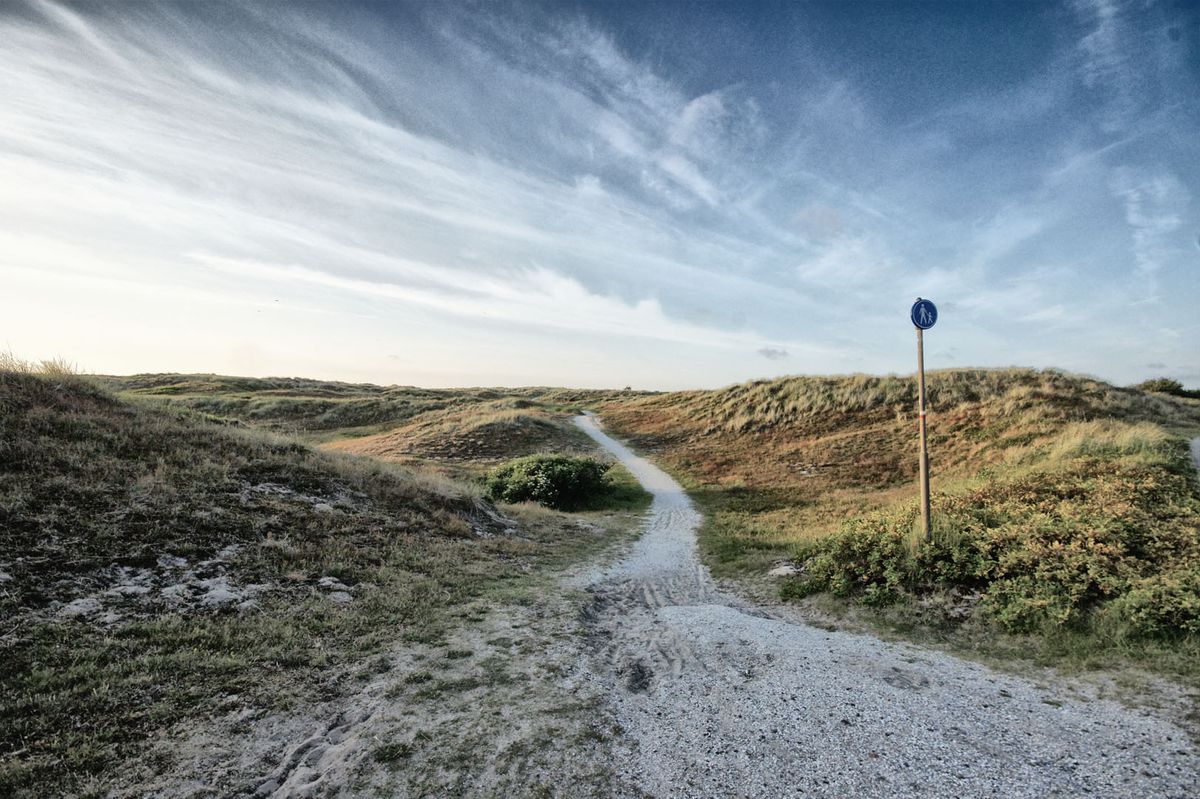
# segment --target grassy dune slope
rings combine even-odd
[[[334,442],[328,448],[372,456],[383,460],[402,461],[419,458],[441,461],[466,461],[491,462],[542,452],[573,454],[591,453],[594,449],[593,443],[573,425],[568,415],[549,411],[525,400],[500,400],[439,411],[427,412],[384,433]]]
[[[620,397],[647,396],[638,392],[565,389],[544,387],[439,389],[343,383],[296,378],[250,378],[209,375],[151,374],[95,378],[119,396],[139,403],[192,410],[224,423],[285,433],[328,450],[413,466],[473,482],[487,469],[503,461],[537,453],[603,456],[595,444],[575,427],[570,419],[582,408]],[[630,475],[617,467],[611,477],[625,489],[635,485]]]
[[[399,641],[436,641],[451,623],[449,610],[483,593],[523,584],[534,567],[556,564],[604,541],[609,515],[580,527],[568,516],[544,512],[519,528],[459,484],[363,459],[330,454],[214,419],[187,407],[129,402],[90,382],[63,373],[34,374],[6,367],[0,375],[0,719],[0,795],[52,795],[110,788],[120,765],[179,722],[237,710],[267,712],[352,690],[359,663]],[[140,763],[142,769],[169,769],[171,762]]]
[[[792,598],[827,592],[881,606],[920,605],[937,624],[985,618],[1013,632],[1087,630],[1113,644],[1133,637],[1190,638],[1200,631],[1200,495],[1187,455],[1186,436],[1200,434],[1200,402],[1158,395],[1052,371],[1012,370],[954,370],[930,374],[930,442],[935,508],[935,545],[921,548],[917,543],[915,391],[911,377],[794,378],[750,383],[717,391],[677,393],[609,403],[602,410],[607,423],[680,475],[709,512],[701,546],[714,569],[726,575],[760,575],[779,562],[794,562],[801,571],[783,589]]]
[[[549,413],[561,412],[623,394],[619,392],[532,387],[511,389],[501,388],[428,389],[412,387],[353,384],[297,378],[249,378],[209,375],[151,374],[96,378],[113,391],[129,398],[154,400],[173,406],[181,406],[217,417],[231,419],[272,430],[302,435],[309,440],[327,440],[347,435],[357,436],[383,432],[430,414],[444,422],[452,422],[455,412],[476,416],[508,409],[533,408]]]

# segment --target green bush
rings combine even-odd
[[[808,590],[824,590],[841,597],[860,595],[873,597],[876,604],[885,604],[887,598],[896,598],[909,585],[912,566],[903,536],[896,530],[891,519],[882,518],[849,522],[839,534],[811,545],[806,564]]]
[[[495,501],[514,502],[532,501],[559,510],[574,510],[585,506],[604,495],[608,490],[604,477],[610,466],[590,458],[576,458],[546,455],[533,455],[514,460],[490,471],[486,478],[487,495]]]

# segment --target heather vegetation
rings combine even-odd
[[[1185,637],[1200,632],[1200,503],[1186,446],[1148,425],[1116,430],[1114,424],[1086,423],[1063,433],[1071,444],[1030,455],[1030,463],[999,480],[976,481],[939,494],[937,531],[928,545],[918,540],[916,505],[905,505],[843,524],[835,533],[796,550],[805,572],[785,589],[792,597],[822,590],[879,605],[950,590],[966,591],[1003,627],[1015,633],[1092,626],[1118,637]]]
[[[880,614],[946,636],[959,626],[1034,635],[1043,642],[1085,637],[1088,651],[1156,652],[1161,645],[1183,653],[1200,651],[1200,491],[1188,453],[1187,438],[1200,434],[1200,402],[1045,370],[955,370],[929,375],[935,523],[933,541],[921,541],[915,489],[914,380],[900,377],[795,378],[751,383],[715,392],[687,392],[609,404],[603,412],[611,424],[680,475],[708,512],[701,543],[709,562],[720,574],[752,578],[783,562],[796,571],[783,582],[782,595],[792,601],[823,595],[881,609]],[[1194,673],[1198,660],[1189,655],[1170,667]]]

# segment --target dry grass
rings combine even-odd
[[[29,361],[18,357],[9,351],[2,351],[0,355],[0,372],[15,374],[32,375],[37,375],[49,378],[56,378],[73,377],[78,375],[78,368],[72,363],[62,358],[48,359],[37,361]]]
[[[751,382],[716,391],[687,392],[643,398],[627,405],[676,409],[686,413],[708,434],[726,431],[741,433],[794,428],[814,430],[843,428],[845,417],[863,417],[882,422],[909,415],[916,401],[915,382],[911,377],[854,375],[842,377],[800,377]],[[1181,406],[1170,398],[1133,389],[1121,389],[1096,380],[1052,370],[999,369],[937,370],[928,374],[929,406],[943,413],[954,409],[986,406],[996,417],[1011,417],[1045,405],[1051,416],[1117,416],[1127,419],[1161,419],[1179,414]]]
[[[1068,424],[1047,449],[1046,456],[1058,460],[1093,457],[1156,459],[1169,450],[1176,438],[1168,433],[1164,427],[1147,422],[1127,423],[1112,419]]]
[[[551,412],[523,401],[520,408],[512,408],[509,401],[480,403],[454,409],[428,412],[383,433],[365,437],[344,439],[330,443],[328,448],[399,462],[409,462],[415,459],[444,462],[474,462],[484,465],[537,453],[584,454],[592,451],[595,445],[572,424],[567,414]]]
[[[510,388],[426,389],[407,386],[383,386],[292,378],[251,378],[211,375],[151,374],[122,377],[103,376],[96,379],[121,396],[185,407],[218,417],[297,436],[316,442],[383,432],[426,415],[485,407],[493,412],[508,409],[534,408],[553,413],[566,411],[607,398],[628,395],[624,392],[575,390],[538,387]]]
[[[683,392],[602,404],[605,421],[696,486],[762,490],[791,506],[823,502],[830,493],[858,492],[862,499],[909,484],[916,479],[915,398],[912,378],[852,376],[844,378],[794,378],[752,383],[709,392]],[[1061,438],[1070,426],[1092,422],[1114,426],[1105,434],[1110,441],[1118,428],[1145,422],[1169,436],[1200,428],[1200,402],[1175,399],[1052,371],[1016,370],[962,370],[930,373],[930,460],[936,477],[961,477],[1011,462],[1019,453]],[[1082,437],[1108,428],[1074,428]]]

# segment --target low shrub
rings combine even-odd
[[[577,510],[593,502],[609,491],[603,479],[610,466],[591,458],[579,458],[545,455],[533,455],[514,460],[495,468],[488,473],[485,480],[488,497],[496,501],[511,502],[531,501],[560,510]]]
[[[1200,634],[1200,563],[1193,563],[1158,575],[1153,575],[1134,581],[1125,593],[1114,601],[1111,610],[1125,632],[1130,635],[1169,638]]]
[[[878,517],[870,520],[857,520],[846,524],[839,534],[810,544],[807,552],[805,593],[822,590],[841,597],[860,595],[875,597],[875,604],[884,604],[887,598],[895,598],[911,584],[912,568],[911,558],[903,536],[896,528],[894,519]]]
[[[1180,381],[1168,378],[1155,378],[1142,382],[1134,387],[1144,391],[1162,393],[1181,397],[1200,398],[1200,390],[1186,390]]]
[[[954,589],[980,594],[980,609],[1011,632],[1088,627],[1100,617],[1123,637],[1168,638],[1200,632],[1200,502],[1187,471],[1175,468],[1177,442],[1155,462],[1129,456],[1056,461],[1021,477],[935,500],[939,511],[932,541],[916,543],[917,509],[912,505],[845,522],[835,535],[808,543],[799,553],[804,574],[784,590],[789,599],[824,591],[877,606]]]

